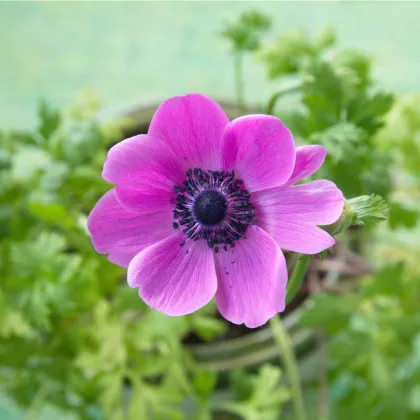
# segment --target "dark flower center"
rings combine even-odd
[[[230,172],[205,170],[194,168],[187,171],[183,186],[174,186],[173,192],[176,196],[174,201],[175,205],[173,213],[175,220],[173,224],[174,229],[182,228],[186,238],[181,241],[180,246],[185,245],[185,240],[190,239],[196,241],[203,238],[210,248],[214,248],[215,253],[219,251],[219,247],[226,251],[228,246],[233,248],[236,241],[242,238],[246,238],[245,233],[249,225],[256,223],[254,207],[250,201],[250,193],[244,188],[242,179],[235,179],[234,171]]]
[[[227,201],[225,197],[219,192],[214,190],[205,190],[197,197],[194,203],[193,209],[193,213],[197,220],[204,225],[212,226],[217,224],[222,221],[225,216],[227,208]]]

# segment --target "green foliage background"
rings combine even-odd
[[[97,120],[98,100],[90,95],[80,95],[72,106],[58,111],[45,102],[40,102],[37,128],[30,132],[0,131],[0,367],[1,389],[26,411],[28,418],[41,418],[45,403],[80,419],[123,419],[242,418],[251,420],[293,418],[290,408],[291,390],[277,360],[243,369],[218,369],[201,362],[185,341],[192,335],[209,344],[210,353],[216,341],[227,337],[228,324],[218,318],[214,303],[187,317],[167,317],[143,305],[134,289],[126,287],[124,271],[93,251],[86,227],[86,215],[109,186],[99,177],[108,148],[120,140],[134,122],[123,118],[105,122]],[[397,97],[376,87],[371,72],[373,59],[360,52],[339,48],[334,32],[327,28],[312,38],[300,29],[282,33],[271,42],[261,36],[269,29],[270,19],[256,12],[246,12],[221,32],[230,44],[235,58],[251,53],[266,70],[267,77],[276,81],[276,88],[263,111],[279,116],[292,130],[299,144],[323,144],[330,150],[326,163],[315,176],[334,180],[348,198],[372,196],[348,201],[357,207],[365,229],[341,233],[339,244],[363,255],[376,271],[371,276],[350,280],[337,278],[338,295],[322,291],[304,302],[297,329],[326,333],[328,415],[331,419],[420,419],[420,272],[418,268],[420,193],[420,94]],[[320,419],[313,396],[323,386],[299,358],[308,418]],[[236,62],[238,104],[246,109],[246,83],[242,83],[241,60]],[[378,226],[374,222],[383,218],[383,205],[372,195],[380,195],[389,202],[389,219]]]

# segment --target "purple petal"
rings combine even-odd
[[[173,217],[170,208],[161,207],[159,212],[151,214],[131,213],[124,209],[118,201],[115,195],[115,190],[110,190],[100,199],[88,217],[88,228],[91,235],[93,244],[96,251],[103,254],[109,254],[109,260],[116,264],[127,267],[132,258],[145,248],[157,242],[170,235],[174,232],[172,225]],[[147,210],[147,203],[145,203],[145,210]],[[155,206],[151,204],[151,210]]]
[[[332,182],[325,180],[318,180],[309,183],[285,188],[277,188],[258,192],[253,195],[253,202],[256,207],[258,224],[276,240],[280,247],[292,251],[308,254],[314,254],[322,251],[334,245],[335,241],[330,235],[315,225],[327,225],[336,222],[342,213],[344,202],[343,194]]]
[[[269,233],[277,242],[280,247],[287,250],[305,254],[316,254],[325,250],[331,247],[336,243],[333,237],[319,227],[312,225],[307,225],[300,223],[295,223],[287,221],[279,221],[273,223],[273,219],[266,223],[259,223],[259,225]]]
[[[181,231],[146,249],[135,257],[130,264],[128,270],[128,284],[132,287],[138,287],[140,297],[150,306],[168,315],[184,315],[195,311],[208,303],[215,294],[217,287],[217,280],[213,256],[213,252],[203,240],[195,242],[188,240],[184,246],[180,246],[183,236]]]
[[[311,175],[317,171],[322,165],[324,161],[327,154],[327,150],[325,147],[318,145],[310,145],[306,146],[301,146],[296,148],[296,159],[294,169],[292,174],[287,184],[291,185]]]
[[[253,203],[258,207],[259,217],[265,218],[267,217],[285,220],[300,221],[320,225],[328,225],[336,222],[342,213],[344,202],[343,194],[332,181],[324,180],[317,180],[304,184],[297,185],[284,188],[276,188],[254,193],[252,197]]]
[[[199,94],[191,94],[184,96],[174,97],[162,103],[156,111],[149,128],[149,134],[160,138],[179,156],[185,168],[199,167],[203,169],[220,170],[220,154],[224,130],[229,121],[221,107],[214,100]]]
[[[216,298],[217,305],[222,315],[228,320],[236,324],[244,324],[251,329],[265,324],[272,317],[285,309],[285,302],[287,278],[287,270],[284,256],[275,241],[261,229],[256,226],[250,226],[246,233],[247,238],[238,241],[233,249],[229,248],[227,252],[222,251],[216,254],[216,267],[219,283]]]
[[[146,135],[138,135],[125,140],[117,144],[110,149],[103,170],[103,178],[110,183],[116,184],[118,188],[125,188],[147,193],[158,189],[166,191],[171,191],[174,185],[182,183],[184,176],[184,172],[180,165],[176,156],[164,142]]]
[[[238,177],[244,181],[246,189],[252,192],[282,185],[290,178],[295,164],[295,146],[291,132],[276,117],[264,115],[249,115],[237,119],[231,122],[226,129],[223,153],[223,169],[228,170],[234,169]]]
[[[173,201],[176,196],[171,192],[157,189],[153,190],[151,189],[146,193],[130,188],[126,188],[117,186],[115,189],[116,196],[121,205],[129,211],[136,213],[145,214],[158,213],[164,211],[169,212],[173,211],[174,207]]]

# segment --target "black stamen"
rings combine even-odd
[[[203,170],[199,168],[191,168],[186,171],[186,178],[181,186],[174,186],[173,192],[176,196],[174,201],[174,217],[173,228],[178,229],[181,225],[185,236],[180,245],[181,247],[185,245],[187,238],[196,241],[203,238],[216,254],[222,250],[227,252],[227,245],[234,249],[235,241],[246,238],[244,234],[250,224],[255,224],[255,214],[254,207],[250,201],[251,195],[248,190],[242,189],[243,181],[235,178],[235,172]]]
[[[220,192],[212,190],[207,190],[200,194],[195,201],[194,206],[194,214],[198,221],[207,226],[215,225],[222,221],[225,216],[227,207],[227,201],[223,195]]]

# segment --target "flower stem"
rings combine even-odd
[[[309,265],[312,259],[312,255],[300,254],[299,255],[298,259],[288,283],[287,286],[286,304],[290,303],[296,295],[301,286],[303,280]]]
[[[304,80],[298,80],[286,85],[272,95],[269,100],[266,109],[266,114],[271,115],[273,114],[277,101],[284,95],[290,93],[296,92],[303,86]]]
[[[236,97],[237,105],[239,113],[245,113],[246,110],[245,105],[244,79],[243,72],[243,54],[239,51],[236,52],[234,57],[235,75]]]
[[[318,367],[318,419],[323,420],[328,420],[329,416],[328,387],[328,379],[326,347],[326,340],[325,331],[321,328],[316,330],[317,361]],[[318,274],[312,271],[309,275],[309,289],[311,296],[321,292],[320,278]]]
[[[273,317],[270,321],[270,323],[276,343],[280,351],[284,365],[285,370],[289,380],[294,408],[295,415],[294,420],[306,420],[306,415],[300,381],[298,365],[293,351],[292,342],[289,336],[283,327],[279,317]]]

